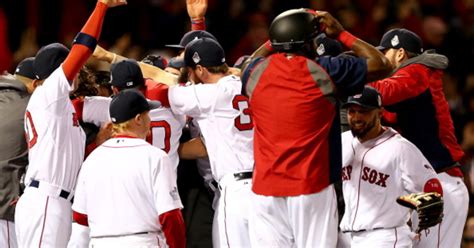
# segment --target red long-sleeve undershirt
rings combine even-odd
[[[66,77],[71,84],[73,80],[82,67],[93,52],[87,46],[80,44],[74,44],[72,47],[70,52],[62,66],[64,72]],[[102,2],[98,2],[96,7],[81,31],[81,32],[92,36],[97,39],[99,38],[101,31],[103,22],[108,6]]]

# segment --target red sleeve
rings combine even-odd
[[[201,18],[203,19],[195,20],[191,20],[192,27],[191,28],[192,31],[197,30],[206,30],[205,18]]]
[[[92,151],[96,149],[97,147],[97,145],[95,141],[91,143],[87,145],[86,145],[84,157],[84,161],[92,152]]]
[[[432,178],[425,183],[423,191],[426,192],[436,192],[442,195],[443,195],[443,190],[441,184],[439,180],[435,178]]]
[[[83,113],[84,103],[83,99],[80,99],[76,98],[71,101],[75,110],[78,120],[82,121],[83,119]]]
[[[412,98],[419,95],[427,90],[429,86],[428,75],[430,69],[420,64],[413,64],[406,67],[400,69],[393,75],[391,77],[370,83],[369,85],[377,89],[380,93],[382,97],[383,106],[392,105],[407,99]]]
[[[145,97],[148,99],[156,101],[160,101],[162,106],[165,107],[170,107],[168,95],[169,86],[165,84],[161,83],[154,82],[153,80],[149,79],[147,79],[145,84],[147,88],[145,93]]]
[[[166,238],[167,243],[170,248],[186,248],[186,239],[184,219],[183,218],[180,209],[175,209],[162,214],[159,217],[159,221],[161,225]]]
[[[89,57],[93,52],[87,47],[83,45],[79,44],[74,44],[70,52],[62,66],[64,72],[67,79],[71,82],[86,62]],[[81,32],[92,36],[98,39],[101,32],[102,26],[106,11],[108,7],[107,5],[101,2],[98,2],[93,12],[81,31]]]
[[[88,226],[88,216],[85,214],[80,213],[75,211],[73,211],[73,218],[75,222],[79,224],[84,226]]]

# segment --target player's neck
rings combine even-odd
[[[360,143],[362,143],[369,140],[373,139],[379,136],[385,131],[383,127],[380,125],[376,125],[375,127],[370,130],[367,134],[362,137],[358,137]]]
[[[125,130],[121,132],[116,134],[114,137],[122,137],[137,138],[144,139],[146,138],[146,134],[143,134],[143,132],[139,132],[134,130],[128,129],[130,130]]]

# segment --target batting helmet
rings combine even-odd
[[[273,48],[276,50],[291,51],[299,50],[304,44],[312,41],[319,33],[319,23],[317,18],[313,14],[309,13],[307,9],[302,8],[300,9],[294,9],[285,11],[276,17],[272,22],[269,31],[270,40]]]

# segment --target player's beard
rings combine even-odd
[[[362,139],[376,126],[377,116],[373,116],[372,120],[368,122],[364,123],[366,124],[360,128],[356,128],[354,127],[356,123],[353,121],[350,124],[350,128],[353,135],[355,137]],[[357,123],[361,123],[359,122],[361,121],[357,122]]]
[[[189,71],[187,67],[184,67],[180,69],[180,74],[178,78],[178,82],[181,83],[187,83],[189,80]]]

